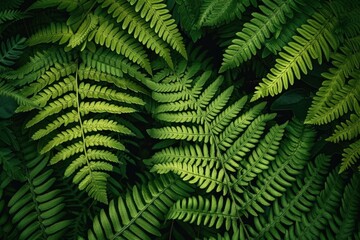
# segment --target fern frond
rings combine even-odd
[[[237,1],[231,0],[226,2],[217,0],[206,0],[202,1],[199,14],[196,25],[200,28],[206,26],[218,26],[222,23],[229,22],[235,18],[240,16],[246,9],[250,5],[250,1],[247,0],[243,1]]]
[[[340,48],[340,52],[337,53],[332,56],[333,60],[332,62],[335,68],[330,68],[328,72],[323,73],[322,75],[325,79],[322,83],[322,85],[314,97],[311,105],[308,111],[306,119],[306,123],[315,119],[316,114],[324,108],[328,107],[328,103],[330,103],[333,96],[335,94],[345,85],[346,79],[352,74],[359,68],[360,50],[360,45],[353,51],[350,46],[350,42],[346,42],[344,46]]]
[[[184,32],[195,42],[201,37],[203,33],[196,25],[196,21],[198,17],[201,5],[201,1],[200,1],[178,0],[180,1],[177,1],[173,9],[172,13],[174,18]]]
[[[74,48],[84,42],[87,38],[89,34],[98,24],[98,20],[99,20],[97,16],[92,14],[87,14],[86,17],[77,30],[74,34],[70,37],[69,42],[67,46],[73,48]]]
[[[139,0],[127,0],[131,5],[135,5],[135,11],[141,14],[140,15],[146,22],[150,22],[150,28],[154,28],[155,31],[158,35],[161,38],[170,45],[173,49],[177,51],[187,60],[187,55],[184,43],[181,35],[176,25],[174,20],[172,19],[168,9],[166,8],[166,4],[162,3],[164,1],[159,0],[155,1]]]
[[[20,58],[20,57],[23,51],[26,46],[25,42],[26,38],[21,37],[18,35],[16,36],[1,42],[0,49],[0,64],[4,65],[5,66],[10,66],[14,64],[16,59]]]
[[[256,54],[257,50],[261,48],[266,38],[269,38],[272,33],[279,29],[281,25],[286,23],[286,17],[292,18],[294,10],[298,10],[297,1],[275,1],[269,0],[264,2],[266,4],[259,7],[263,13],[252,13],[253,18],[248,23],[244,24],[244,29],[240,32],[236,33],[237,38],[233,39],[231,44],[225,51],[220,72],[223,72],[229,69],[239,66],[244,62],[250,59],[254,55]]]
[[[335,93],[333,95],[329,102],[327,103],[328,107],[324,107],[319,110],[314,116],[311,120],[307,120],[306,123],[311,124],[325,124],[330,122],[344,115],[349,111],[355,111],[356,113],[360,113],[360,107],[359,103],[360,93],[360,81],[357,79],[352,79]]]
[[[66,53],[62,50],[58,48],[51,48],[47,50],[42,52],[36,52],[34,56],[30,57],[30,59],[28,63],[15,70],[5,72],[0,74],[0,76],[6,79],[12,80],[17,79],[16,84],[17,85],[21,86],[34,81],[38,79],[42,75],[49,69],[57,63],[62,64],[69,63],[73,59],[73,55],[70,53]]]
[[[344,181],[338,173],[338,168],[335,168],[330,174],[327,178],[324,188],[316,200],[316,204],[307,215],[302,216],[302,221],[296,222],[295,227],[290,227],[289,231],[287,231],[284,239],[288,240],[293,239],[302,238],[307,239],[311,239],[319,235],[320,232],[324,230],[327,226],[329,221],[335,213],[340,204],[341,198],[342,193],[344,188]]]
[[[46,238],[59,239],[63,236],[67,228],[72,222],[66,219],[64,212],[65,208],[64,199],[61,195],[61,190],[54,188],[55,177],[53,175],[53,170],[49,169],[45,169],[49,159],[48,155],[43,156],[33,155],[35,151],[33,147],[31,149],[23,144],[24,150],[24,160],[27,161],[26,167],[28,171],[26,175],[27,180],[12,196],[8,203],[9,209],[9,213],[11,214],[13,223],[16,223],[18,234],[18,239],[31,239]],[[30,150],[30,154],[25,152]]]
[[[325,140],[337,143],[336,142],[347,140],[351,140],[357,137],[360,133],[360,116],[355,114],[350,114],[350,119],[345,122],[347,123],[342,122],[341,124],[336,126],[336,128],[334,132],[330,137]]]
[[[87,51],[82,52],[82,58],[84,61],[84,68],[90,67],[95,69],[99,72],[110,74],[114,76],[122,78],[125,73],[144,83],[147,78],[145,74],[140,71],[138,66],[132,64],[125,58],[107,50],[101,49],[103,48],[98,48],[96,52],[92,53]]]
[[[171,175],[165,175],[157,178],[139,187],[135,186],[129,191],[124,196],[110,202],[109,207],[107,211],[101,210],[100,214],[93,219],[93,228],[88,230],[88,239],[113,239],[120,236],[125,239],[140,239],[149,240],[155,237],[161,236],[160,230],[164,217],[172,205],[178,200],[182,198],[187,197],[192,189],[181,181],[175,178]]]
[[[343,172],[356,162],[360,157],[360,140],[358,140],[353,143],[348,146],[350,147],[345,148],[343,153],[342,155],[342,159],[341,166],[339,171],[340,173]]]
[[[210,227],[215,227],[215,229],[219,229],[220,227],[225,226],[225,229],[228,230],[232,227],[236,229],[238,220],[236,212],[237,211],[236,206],[230,199],[224,198],[221,196],[217,200],[212,194],[211,200],[205,199],[201,195],[194,197],[186,198],[179,200],[172,206],[167,215],[167,219],[181,220],[185,222],[200,224]]]
[[[137,67],[133,67],[127,60],[100,49],[101,50],[90,54],[85,51],[79,56],[84,57],[82,65],[72,61],[65,65],[56,63],[36,81],[24,87],[22,91],[43,108],[36,113],[34,117],[27,122],[26,127],[33,127],[37,131],[32,135],[33,139],[43,139],[44,143],[39,153],[43,154],[56,149],[60,149],[49,162],[54,165],[60,161],[72,159],[65,170],[65,178],[74,175],[73,182],[78,185],[80,190],[84,190],[93,198],[104,203],[108,202],[106,188],[109,172],[113,170],[113,163],[121,163],[112,151],[118,150],[125,151],[124,145],[110,136],[106,136],[104,132],[123,135],[134,135],[132,125],[126,121],[107,119],[105,114],[123,114],[137,111],[136,106],[146,104],[140,97],[127,90],[132,89],[142,91],[137,83],[126,85],[131,80],[121,80],[117,76],[125,77],[129,75],[139,78],[143,76]],[[28,111],[32,108],[18,108],[18,111]],[[116,88],[117,84],[121,88]]]
[[[0,96],[5,96],[13,98],[19,105],[35,108],[39,107],[32,101],[25,97],[20,93],[16,91],[14,87],[8,84],[4,81],[0,80]]]
[[[251,153],[247,161],[241,161],[241,163],[244,167],[239,171],[238,175],[239,175],[234,184],[241,186],[247,186],[256,176],[256,175],[269,168],[270,162],[274,160],[278,150],[280,144],[280,140],[282,139],[286,125],[286,124],[280,125],[282,126],[276,125],[271,128],[264,138],[262,138],[257,146]],[[255,141],[253,141],[252,144],[255,144]],[[248,143],[244,145],[249,145]]]
[[[253,239],[273,239],[271,238],[281,239],[281,235],[287,227],[292,225],[296,222],[301,220],[302,215],[310,211],[312,206],[313,202],[320,193],[323,187],[323,184],[328,173],[330,164],[330,157],[323,155],[319,155],[315,160],[315,164],[309,162],[304,176],[301,181],[299,178],[296,183],[282,197],[274,202],[272,206],[269,214],[263,214],[254,218],[254,225],[256,229],[251,229],[251,232]]]
[[[24,18],[26,16],[22,11],[15,9],[7,9],[5,10],[0,11],[0,24],[4,24],[6,22],[11,21],[15,21]]]
[[[183,101],[188,100],[190,101],[185,103],[190,106],[196,104],[196,100],[193,99],[199,97],[199,92],[197,88],[201,88],[210,77],[212,72],[208,71],[202,74],[197,80],[197,84],[193,89],[189,91],[184,90],[188,89],[180,85],[189,84],[192,80],[192,74],[187,74],[183,77],[179,83],[163,83],[159,84],[153,83],[148,82],[148,86],[154,90],[152,95],[153,99],[161,103],[170,103],[168,104],[163,104],[157,107],[162,109],[161,111],[157,110],[158,112],[162,112],[167,108],[173,108],[178,100],[182,100]],[[221,78],[218,78],[216,82],[213,83],[212,87],[206,92],[208,93],[213,92],[216,86],[221,84],[222,80]]]
[[[152,72],[149,59],[141,44],[137,41],[129,34],[125,31],[118,27],[111,21],[108,21],[107,18],[102,19],[99,15],[99,27],[89,36],[88,41],[94,40],[95,43],[104,46],[104,45],[117,53],[123,55],[128,58],[133,62],[138,64],[146,70],[150,75]]]
[[[280,146],[278,153],[268,169],[259,174],[255,185],[246,191],[240,188],[233,188],[241,194],[235,196],[241,207],[240,211],[244,214],[250,213],[251,215],[258,216],[258,213],[264,213],[264,206],[268,206],[277,198],[282,196],[286,190],[286,188],[292,186],[292,183],[296,180],[295,176],[299,175],[306,164],[310,155],[310,150],[314,143],[314,138],[315,134],[312,129],[304,125],[299,120],[294,120],[287,125],[285,135],[286,137],[280,142]]]
[[[357,226],[356,226],[358,214],[360,213],[359,204],[360,206],[360,195],[359,191],[360,185],[360,177],[359,173],[355,173],[352,177],[350,181],[346,186],[344,192],[341,202],[342,202],[339,215],[334,215],[332,219],[330,219],[330,226],[335,234],[335,239],[350,239],[353,233]]]
[[[231,120],[235,118],[240,111],[242,110],[248,99],[248,97],[244,96],[229,107],[219,114],[215,118],[211,123],[211,127],[213,130],[214,134],[219,134],[230,124]]]
[[[117,77],[110,73],[107,73],[99,71],[95,68],[89,67],[82,65],[81,66],[78,70],[79,79],[82,81],[83,80],[92,80],[98,82],[106,82],[114,85],[115,86],[124,90],[130,90],[137,93],[142,93],[146,95],[149,95],[148,89],[135,82],[123,77]],[[120,72],[114,72],[117,74],[123,76]]]
[[[118,23],[122,23],[122,28],[127,30],[129,34],[133,34],[134,37],[140,41],[143,45],[152,50],[165,60],[170,67],[173,68],[173,63],[170,55],[170,51],[163,40],[153,31],[149,27],[148,23],[143,19],[136,13],[134,8],[125,0],[118,1],[112,0],[99,0],[98,2],[100,3],[102,8],[108,8],[107,13],[111,15]]]
[[[236,139],[231,139],[227,142],[223,142],[222,146],[228,149],[224,153],[224,166],[227,170],[235,172],[240,167],[240,163],[245,155],[253,148],[257,145],[261,137],[265,130],[266,123],[271,120],[275,118],[276,114],[265,114],[261,115],[252,121],[251,123],[240,137],[235,135]]]
[[[309,18],[311,15],[309,16],[308,14],[304,14],[304,10],[300,12],[294,12],[292,18],[287,20],[286,24],[282,25],[280,29],[279,29],[275,32],[275,36],[273,36],[269,39],[266,39],[264,45],[265,47],[263,52],[262,55],[263,58],[267,56],[271,53],[277,55],[287,44],[288,43],[292,41],[292,37],[296,35],[297,31],[297,29],[302,26],[300,25],[306,24],[306,22]],[[309,4],[308,6],[307,4],[307,11],[310,7]]]
[[[47,26],[42,28],[28,38],[27,43],[31,46],[43,43],[52,43],[59,42],[60,45],[63,44],[67,43],[73,35],[74,34],[71,28],[65,23],[56,23],[52,22]]]
[[[211,122],[215,117],[222,109],[228,101],[234,89],[231,87],[227,89],[218,96],[212,103],[208,105],[209,101],[213,97],[222,81],[221,79],[218,79],[212,83],[203,93],[196,102],[194,100],[193,104],[203,107],[207,107],[205,108],[206,114],[200,114],[196,111],[192,111],[176,113],[158,113],[156,117],[160,120],[171,122],[186,122],[199,123],[203,124],[205,120],[206,121]],[[164,105],[161,106],[164,107]]]
[[[251,124],[254,119],[258,117],[258,116],[265,107],[267,103],[263,102],[256,105],[229,124],[225,128],[222,132],[219,132],[219,147],[222,151],[223,150],[227,149],[238,135],[244,131],[247,126]],[[275,117],[275,115],[270,115],[266,118],[272,118],[269,116]]]
[[[322,63],[322,53],[328,61],[331,49],[337,49],[338,42],[332,31],[337,21],[336,16],[330,11],[324,8],[319,12],[315,12],[311,19],[307,20],[307,24],[302,25],[298,30],[299,36],[294,37],[294,41],[289,43],[279,55],[282,58],[278,58],[275,67],[271,69],[269,73],[256,88],[256,90],[251,100],[254,101],[262,97],[265,97],[269,95],[273,96],[281,93],[284,89],[288,89],[289,85],[293,85],[295,78],[300,79],[302,73],[307,74],[308,70],[312,69],[312,59],[317,59],[320,64]]]

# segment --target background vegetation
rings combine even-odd
[[[315,1],[300,0],[58,0],[1,0],[0,10],[0,239],[302,239],[360,239],[360,178],[358,160],[360,155],[360,70],[360,2],[348,0]]]

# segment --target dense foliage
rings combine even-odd
[[[295,239],[360,239],[360,175],[359,170],[360,144],[360,1],[344,0],[318,1],[311,0],[79,0],[2,0],[0,8],[0,239],[7,239]]]

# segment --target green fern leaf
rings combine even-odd
[[[88,14],[82,23],[77,30],[76,33],[71,36],[69,40],[68,47],[74,48],[84,42],[88,36],[88,35],[98,24],[98,17],[92,14]]]
[[[7,41],[2,41],[0,47],[0,64],[4,65],[5,66],[10,66],[14,64],[16,59],[20,58],[20,57],[26,45],[25,44],[26,38],[23,38],[18,35],[17,36],[6,40]]]
[[[29,147],[22,143],[24,149],[31,151],[24,153],[24,161],[26,161],[27,172],[26,177],[27,181],[12,196],[8,203],[9,209],[9,213],[11,214],[13,223],[17,223],[18,239],[33,239],[46,238],[59,239],[63,236],[67,228],[73,222],[66,219],[64,213],[65,208],[64,197],[61,196],[61,190],[53,188],[55,180],[52,169],[46,169],[49,157],[48,155],[42,156],[33,155],[36,151],[33,147]]]
[[[249,185],[249,182],[253,180],[256,175],[269,168],[270,162],[274,160],[282,138],[284,133],[284,128],[286,127],[286,123],[280,126],[276,125],[270,129],[263,139],[261,139],[257,147],[251,153],[251,154],[245,163],[245,161],[240,162],[245,166],[239,171],[239,175],[234,184],[241,186],[245,186]],[[250,143],[254,143],[254,141]]]
[[[336,211],[340,204],[341,198],[342,193],[344,188],[344,181],[338,173],[338,168],[335,168],[326,179],[325,187],[317,198],[316,203],[308,214],[302,217],[302,221],[296,222],[295,227],[291,226],[289,230],[286,234],[284,239],[288,240],[289,239],[303,238],[310,239],[319,236],[320,232],[324,230],[327,226],[328,222],[336,212]]]
[[[360,113],[360,106],[358,101],[360,94],[360,81],[357,79],[352,79],[335,93],[333,95],[328,104],[329,107],[324,107],[315,114],[314,118],[307,120],[307,124],[323,124],[328,123],[346,114],[350,110],[357,112],[355,113]]]
[[[80,107],[81,111],[79,112],[84,115],[90,113],[90,112],[95,113],[101,113],[106,112],[114,114],[131,113],[136,111],[134,108],[119,106],[115,104],[111,104],[107,102],[90,102],[92,103],[86,102],[82,102],[79,107]]]
[[[80,97],[84,99],[85,98],[94,98],[94,99],[98,98],[120,102],[125,102],[130,104],[134,104],[143,105],[146,103],[143,100],[138,97],[135,97],[129,94],[123,93],[107,87],[103,87],[98,85],[95,85],[80,83],[78,89]]]
[[[0,96],[5,96],[13,98],[19,105],[35,108],[39,107],[32,101],[23,96],[22,94],[16,91],[14,87],[8,84],[4,81],[0,80]]]
[[[241,15],[246,9],[250,5],[250,1],[246,0],[242,1],[237,1],[231,0],[226,2],[217,0],[206,0],[201,2],[200,13],[196,25],[199,28],[206,26],[218,26],[222,23],[230,22],[232,20],[237,17],[240,17]]]
[[[298,12],[295,11],[293,14],[293,17],[287,20],[285,25],[282,25],[280,29],[279,29],[275,32],[275,36],[273,36],[269,39],[265,40],[265,47],[263,51],[262,56],[263,58],[269,56],[267,55],[273,54],[277,55],[287,44],[288,43],[292,41],[292,37],[296,35],[297,31],[297,29],[301,27],[301,25],[305,24],[309,17],[309,13],[304,15],[304,11]],[[307,5],[305,7],[307,11],[311,10],[311,6]],[[313,13],[313,10],[310,15],[310,17]]]
[[[308,69],[312,70],[312,59],[317,59],[320,64],[322,63],[322,55],[323,53],[328,61],[331,49],[336,49],[339,44],[332,31],[337,21],[337,17],[324,7],[320,12],[315,12],[312,18],[307,21],[308,23],[298,29],[299,35],[295,37],[293,42],[288,43],[288,46],[284,47],[284,51],[279,54],[281,58],[278,58],[275,67],[271,69],[269,73],[256,88],[256,90],[251,100],[254,101],[262,97],[265,97],[269,95],[274,96],[283,91],[283,89],[288,89],[289,85],[293,85],[295,78],[300,80],[301,72],[307,74]]]
[[[202,189],[206,189],[206,192],[212,192],[215,188],[217,192],[223,191],[225,194],[228,190],[228,187],[226,183],[226,176],[224,170],[220,168],[219,163],[214,166],[214,162],[210,162],[210,164],[204,167],[204,162],[202,162],[202,166],[198,166],[194,165],[190,162],[185,162],[181,163],[177,162],[167,162],[169,163],[158,164],[153,167],[150,171],[155,171],[160,174],[164,174],[171,171],[179,175],[183,180],[188,182],[192,184],[196,184]]]
[[[259,7],[262,10],[263,14],[255,13],[252,14],[253,18],[249,23],[244,24],[244,29],[236,34],[238,36],[233,40],[231,45],[226,49],[223,58],[222,66],[219,72],[223,72],[227,70],[238,66],[245,61],[249,60],[252,56],[256,54],[257,49],[260,49],[266,38],[269,38],[272,33],[279,29],[281,25],[286,23],[286,17],[292,17],[294,9],[298,9],[296,1],[278,1],[274,2],[269,0],[263,2],[267,5]]]
[[[169,211],[167,215],[167,219],[172,219],[181,220],[185,222],[195,223],[199,226],[201,224],[210,227],[215,227],[215,229],[219,229],[220,227],[225,226],[225,229],[228,230],[232,227],[236,229],[238,220],[236,212],[237,212],[236,205],[234,204],[228,199],[221,197],[217,199],[212,195],[211,200],[205,199],[201,196],[193,197],[183,199],[177,201]]]
[[[229,124],[226,127],[223,132],[219,132],[219,148],[222,150],[226,150],[231,144],[237,136],[244,131],[261,112],[265,107],[266,104],[267,103],[263,102],[256,105]],[[272,118],[269,116],[275,117],[275,115],[270,115],[266,118]]]
[[[110,74],[114,76],[122,78],[126,74],[127,74],[139,81],[145,82],[147,78],[145,74],[140,71],[138,66],[132,64],[125,58],[102,48],[98,48],[96,52],[92,53],[87,51],[82,51],[82,59],[84,59],[84,68],[90,67],[97,70],[99,72]]]
[[[313,202],[320,193],[323,187],[323,184],[328,173],[331,159],[324,155],[319,155],[315,160],[315,166],[311,161],[307,166],[305,173],[305,177],[300,180],[279,199],[274,202],[272,206],[269,214],[263,214],[254,218],[254,225],[256,229],[250,229],[253,239],[271,239],[275,238],[280,239],[282,234],[287,227],[292,225],[296,222],[301,220],[302,215],[310,211],[313,204]]]
[[[151,75],[152,71],[148,57],[141,44],[137,41],[129,34],[125,31],[118,27],[114,27],[117,25],[103,16],[99,16],[99,27],[89,36],[88,41],[94,40],[95,43],[104,46],[104,45],[117,53],[123,55],[128,58],[133,62],[138,64],[146,70]]]
[[[331,137],[330,137],[325,140],[337,143],[336,142],[347,140],[351,140],[357,137],[360,133],[360,116],[355,114],[350,114],[350,119],[345,122],[347,123],[341,123],[341,125],[337,125],[335,130]]]
[[[170,108],[170,109],[175,107],[178,100],[187,101],[179,104],[184,105],[186,109],[191,106],[198,104],[195,99],[199,97],[200,92],[199,91],[201,88],[210,77],[212,72],[207,71],[202,74],[196,79],[196,83],[191,90],[187,91],[186,92],[187,88],[181,85],[188,84],[192,82],[193,75],[195,75],[199,69],[196,67],[193,72],[191,71],[187,72],[181,80],[177,83],[171,83],[169,84],[165,82],[160,84],[148,82],[148,86],[154,90],[152,95],[153,99],[161,103],[169,103],[167,104],[161,104],[158,108],[163,110],[156,110],[159,112],[164,112],[163,109]],[[210,97],[212,96],[208,94],[214,94],[216,87],[220,85],[223,79],[218,78],[207,91],[203,95],[202,100],[206,100],[205,98],[206,96]]]
[[[136,106],[146,104],[142,99],[129,91],[124,91],[132,88],[138,90],[138,83],[126,85],[130,80],[119,80],[117,75],[123,77],[127,74],[138,77],[144,76],[127,62],[122,62],[123,58],[118,58],[100,50],[92,55],[85,52],[79,56],[84,56],[83,63],[79,65],[73,62],[68,63],[69,69],[56,62],[50,66],[50,70],[43,73],[37,81],[25,86],[22,90],[36,103],[44,107],[36,113],[34,117],[27,122],[26,127],[31,127],[36,129],[32,139],[42,139],[47,142],[41,148],[40,153],[44,154],[52,150],[59,149],[49,163],[54,165],[60,161],[72,159],[65,170],[65,178],[74,175],[73,182],[78,185],[80,190],[84,190],[93,198],[104,203],[108,201],[106,188],[107,184],[108,172],[113,171],[113,163],[121,163],[112,151],[116,150],[125,151],[124,145],[110,136],[105,136],[105,132],[124,135],[135,135],[132,131],[133,126],[125,121],[115,121],[105,117],[107,113],[118,114],[131,113],[137,111]],[[18,111],[28,111],[32,108],[19,108]],[[117,82],[117,84],[109,84],[103,85],[102,82]],[[118,84],[121,88],[115,88]],[[107,66],[111,64],[112,69]]]
[[[294,120],[287,125],[286,129],[285,138],[281,141],[279,151],[275,160],[272,161],[270,167],[259,175],[255,185],[245,192],[240,188],[233,188],[238,192],[242,194],[236,195],[236,199],[241,207],[240,211],[244,214],[250,213],[251,215],[258,216],[258,212],[263,213],[264,211],[264,206],[268,206],[277,198],[282,196],[286,190],[286,188],[292,186],[292,183],[296,180],[295,176],[299,175],[306,164],[310,155],[310,150],[313,145],[315,133],[308,127],[304,125],[298,120]]]
[[[135,5],[135,11],[139,13],[142,18],[147,22],[150,22],[150,28],[154,28],[154,29],[158,36],[168,43],[171,47],[177,51],[187,60],[187,55],[184,43],[181,35],[176,26],[175,21],[171,17],[168,10],[162,0],[149,1],[145,0],[127,0],[131,5]]]
[[[212,131],[216,134],[219,134],[223,132],[226,127],[230,124],[232,119],[234,119],[241,110],[242,110],[248,99],[248,98],[249,97],[245,96],[243,97],[237,101],[215,117],[211,123],[211,127]]]
[[[125,0],[118,1],[112,0],[98,0],[102,8],[108,8],[107,13],[111,15],[118,23],[122,23],[122,29],[127,29],[128,33],[131,34],[143,44],[143,45],[152,50],[165,60],[170,67],[173,68],[173,63],[170,55],[170,51],[167,47],[165,42],[153,31],[149,27],[148,23],[138,15],[130,4]]]
[[[44,74],[49,68],[54,66],[56,63],[61,64],[69,63],[73,58],[73,54],[66,53],[62,50],[57,48],[51,48],[42,52],[36,52],[36,54],[30,58],[30,61],[26,64],[15,70],[4,72],[0,76],[6,79],[12,80],[17,79],[16,84],[20,86],[27,84],[36,80]]]
[[[355,72],[359,65],[360,50],[360,46],[352,50],[352,46],[357,46],[352,44],[348,40],[340,50],[342,51],[337,53],[332,56],[333,60],[333,64],[336,68],[330,68],[328,72],[321,74],[325,79],[322,84],[322,85],[314,97],[312,104],[307,113],[306,122],[312,121],[315,117],[318,112],[327,107],[333,97],[344,85],[346,80],[349,76]]]
[[[59,133],[49,142],[45,145],[41,151],[41,155],[49,151],[55,147],[61,144],[74,139],[78,138],[82,136],[82,132],[87,133],[99,131],[111,131],[129,135],[133,134],[128,128],[111,120],[103,119],[96,120],[90,119],[83,122],[81,127],[77,126]]]
[[[72,37],[74,34],[71,28],[64,23],[55,23],[51,22],[50,25],[40,29],[40,30],[33,34],[32,34],[30,38],[28,38],[27,43],[31,46],[36,45],[42,43],[52,43],[59,42],[59,44],[64,44],[68,42]]]
[[[124,90],[130,90],[136,93],[142,93],[146,95],[149,95],[148,89],[147,89],[139,84],[129,79],[124,78],[123,74],[121,72],[115,71],[109,71],[110,73],[101,72],[94,68],[87,66],[82,65],[80,69],[78,69],[78,74],[81,81],[86,79],[87,80],[92,80],[98,82],[106,82],[112,84],[117,87]],[[123,76],[121,77],[117,77],[116,75]],[[94,64],[95,66],[95,61]]]
[[[230,140],[221,146],[227,149],[224,155],[224,167],[228,170],[234,172],[240,168],[239,162],[243,160],[243,158],[251,149],[255,147],[264,132],[266,123],[271,120],[275,118],[275,114],[265,114],[259,116],[253,121],[251,123],[240,137],[236,136],[236,138]]]
[[[56,114],[60,112],[64,109],[72,107],[76,107],[77,101],[75,94],[71,93],[57,99],[49,105],[44,108],[40,111],[38,115],[37,115],[26,124],[27,128],[31,127],[36,124],[43,120],[46,117]]]
[[[161,237],[160,229],[165,215],[171,206],[178,200],[182,198],[187,197],[192,189],[184,183],[170,175],[165,175],[151,181],[139,187],[135,186],[129,191],[124,196],[110,202],[108,211],[101,210],[100,214],[93,219],[93,227],[88,232],[88,239],[114,239],[120,237],[127,239],[138,239],[151,240],[154,236]]]
[[[340,169],[340,173],[343,172],[356,162],[360,157],[360,140],[358,140],[353,143],[348,146],[350,147],[345,148],[343,153],[342,156],[343,157],[342,160]]]
[[[26,17],[26,14],[19,10],[15,9],[6,9],[4,10],[0,10],[0,24],[3,24],[9,21],[14,21],[22,19]]]
[[[335,239],[350,239],[353,233],[356,228],[357,217],[360,211],[358,206],[360,205],[360,195],[358,190],[360,186],[360,175],[356,172],[352,177],[350,181],[345,188],[345,190],[342,198],[342,202],[339,215],[334,215],[332,219],[330,219],[330,226],[335,234]]]

